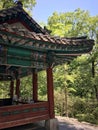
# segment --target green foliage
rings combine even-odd
[[[32,83],[32,76],[31,75],[26,77],[25,77],[21,79],[20,90],[21,91],[20,96],[24,99],[32,98],[32,88],[33,90]]]
[[[64,112],[64,106],[65,108],[64,103],[65,105],[64,100],[64,92],[59,89],[59,90],[54,92],[55,97],[54,95],[55,107],[55,111],[56,115],[60,115],[63,116]]]
[[[0,82],[0,98],[5,98],[9,97],[9,93],[10,89],[9,91],[10,87],[9,89],[10,83],[11,82],[6,81],[8,82],[4,81],[6,82]]]
[[[94,115],[90,113],[86,113],[88,114],[77,114],[77,116],[75,117],[77,117],[79,121],[84,121],[95,124],[96,121]]]
[[[14,6],[16,1],[19,1],[17,0],[1,0],[0,3],[0,9],[3,9],[8,8]],[[28,2],[25,0],[20,0],[23,4],[24,9],[26,9],[29,13],[31,9],[32,11],[32,9],[36,4],[36,0],[28,0]]]
[[[76,97],[73,105],[74,111],[73,109],[73,114],[74,116],[80,113],[80,114],[84,113],[86,108],[86,104],[85,99],[84,99],[77,97],[77,99]]]
[[[2,9],[10,7],[13,5],[14,5],[14,0],[1,0],[0,3],[0,9]]]
[[[97,76],[97,71],[98,67],[96,65],[96,74],[95,78],[92,78],[92,64],[90,58],[91,58],[89,54],[88,55],[84,55],[75,59],[68,65],[58,66],[54,68],[54,84],[56,92],[55,93],[55,105],[56,113],[62,115],[62,116],[66,115],[66,101],[65,96],[66,98],[65,88],[67,88],[67,106],[68,116],[77,118],[81,121],[86,121],[91,123],[98,124],[97,114],[98,110],[97,112],[98,103],[95,103],[95,97],[94,84],[98,85],[97,84],[98,80],[97,81],[98,74]]]
[[[60,13],[54,12],[48,19],[48,23],[47,28],[52,31],[52,35],[59,36],[68,37],[73,36],[71,37],[76,36],[83,36],[81,35],[85,36],[85,35],[91,38],[97,39],[98,35],[97,36],[98,32],[98,28],[97,30],[98,24],[98,16],[91,17],[88,11],[86,11],[82,10],[80,8],[76,9],[74,12]]]
[[[82,56],[78,58],[73,61],[70,65],[71,69],[76,76],[75,79],[74,85],[77,91],[77,96],[83,97],[87,97],[89,92],[93,91],[92,88],[93,88],[92,81],[92,76],[91,65],[88,61],[87,57],[86,56]]]
[[[46,72],[44,71],[42,71],[38,73],[38,91],[39,99],[42,100],[47,100],[47,85]]]
[[[88,102],[86,99],[82,99],[78,98],[78,102],[77,99],[74,103],[73,107],[74,109],[73,108],[74,112],[73,110],[74,114],[74,115],[77,119],[78,118],[79,121],[84,121],[96,124],[98,124],[98,103],[93,102],[89,100]]]
[[[53,68],[54,79],[55,103],[55,110],[56,114],[64,116],[65,114],[66,116],[66,108],[67,110],[68,116],[72,117],[76,117],[80,120],[98,124],[98,103],[95,103],[96,99],[95,95],[96,95],[94,87],[95,84],[97,89],[98,89],[98,44],[97,44],[96,44],[91,54],[81,55],[83,56],[78,57],[68,64],[58,66]],[[86,35],[90,38],[94,38],[95,42],[97,43],[98,41],[98,16],[91,17],[88,11],[80,10],[82,9],[78,9],[73,12],[61,13],[54,12],[52,16],[48,18],[48,23],[47,28],[52,31],[52,35],[66,37],[77,36]],[[38,74],[38,83],[39,91],[38,89],[39,99],[42,100],[47,100],[47,90],[46,75],[45,71],[43,71]],[[21,94],[24,97],[32,96],[32,79],[31,77],[27,77],[23,79],[25,80],[21,80]],[[95,73],[95,77],[92,77],[92,61],[94,60]],[[1,90],[4,88],[2,87],[0,89]],[[2,82],[0,85],[2,86]]]
[[[98,106],[96,106],[93,111],[92,113],[97,121],[98,124]],[[98,105],[98,104],[97,103],[97,105]]]

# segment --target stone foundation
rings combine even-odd
[[[46,120],[45,122],[45,126],[46,130],[59,130],[58,120],[55,118],[54,119]]]

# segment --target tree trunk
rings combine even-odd
[[[65,112],[67,118],[68,116],[68,90],[66,86],[65,87]]]
[[[95,78],[95,68],[94,59],[92,62],[92,77]],[[94,87],[96,99],[98,102],[98,89],[96,85],[94,85]]]

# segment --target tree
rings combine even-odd
[[[98,58],[93,55],[92,58],[92,76],[93,86],[94,88],[97,101],[98,101]],[[96,52],[93,53],[96,54]],[[98,53],[98,50],[97,51]]]
[[[80,9],[76,9],[74,12],[60,13],[54,12],[48,19],[48,21],[47,28],[52,31],[51,35],[56,35],[66,37],[75,36],[79,36],[86,35],[90,38],[92,38],[96,39],[97,36],[98,38],[98,16],[91,17],[88,11],[85,11]]]
[[[46,83],[47,79],[46,71],[42,71],[38,73],[38,90],[39,100],[47,100],[47,81]]]
[[[98,16],[90,16],[89,12],[80,9],[76,9],[74,12],[70,12],[62,13],[55,12],[49,17],[48,21],[47,28],[52,31],[51,35],[55,36],[66,37],[70,37],[87,36],[87,38],[90,38],[95,40],[95,45],[92,52],[89,54],[78,57],[72,61],[69,64],[67,72],[65,73],[63,66],[57,67],[54,72],[56,72],[56,74],[54,74],[54,84],[56,93],[55,98],[56,106],[56,110],[59,110],[59,112],[67,115],[67,110],[65,114],[65,109],[64,105],[68,102],[68,105],[67,103],[66,108],[68,108],[68,112],[71,111],[71,115],[76,117],[80,117],[82,119],[86,121],[89,121],[85,118],[90,118],[89,122],[93,122],[93,120],[92,115],[93,117],[95,116],[90,114],[96,107],[97,106],[95,100],[96,98],[98,101],[98,43]],[[67,78],[69,77],[75,80],[72,82]],[[65,94],[65,100],[64,98],[64,93]],[[75,91],[69,91],[71,90],[69,89],[73,90]],[[65,76],[65,81],[64,78],[64,74]],[[71,102],[70,104],[69,102],[70,100]]]
[[[3,9],[11,7],[16,4],[14,3],[18,1],[18,0],[16,0],[1,0],[0,3],[0,9]],[[32,10],[32,9],[35,5],[36,4],[36,0],[27,0],[29,1],[23,0],[19,0],[20,1],[22,2],[25,9],[29,11]]]
[[[77,96],[81,98],[87,98],[87,99],[91,97],[93,95],[91,95],[93,91],[92,75],[92,67],[90,62],[89,61],[89,55],[84,55],[86,56],[82,55],[84,56],[78,57],[78,58],[73,60],[70,65],[70,69],[74,75],[76,75],[75,77],[74,86],[76,90],[75,96]]]
[[[83,93],[84,90],[86,92],[85,88],[86,86],[90,86],[93,85],[93,87],[95,90],[96,99],[98,100],[98,85],[94,83],[96,80],[97,74],[98,52],[98,44],[97,46],[98,38],[98,16],[90,16],[89,12],[80,9],[76,9],[74,12],[60,13],[54,12],[52,16],[49,17],[48,22],[47,28],[52,31],[51,35],[66,37],[70,37],[85,36],[85,35],[95,40],[95,45],[92,53],[88,56],[86,57],[90,57],[87,59],[89,66],[86,68],[85,73],[85,77],[82,72],[83,71],[85,70],[81,69],[83,70],[78,70],[77,73],[79,77],[75,79],[79,79],[77,81],[77,85],[78,85],[80,81],[82,86],[81,86],[80,89]],[[95,69],[95,76],[92,75],[92,78],[91,76],[92,68]],[[90,78],[90,81],[93,77],[93,84],[91,82],[91,85],[90,84],[88,77]],[[94,62],[94,66],[92,67],[91,68],[92,62]],[[88,70],[90,70],[90,73],[86,73],[87,69]],[[82,66],[82,68],[84,67],[83,64],[85,64],[84,60]],[[85,86],[84,89],[81,87],[84,86]],[[80,66],[78,69],[81,68]],[[90,89],[91,91],[92,86]],[[76,64],[78,63],[77,61]],[[84,82],[85,84],[82,83]],[[79,73],[80,71],[80,75]],[[82,77],[84,76],[84,78]],[[88,88],[88,89],[90,88],[86,87]],[[83,94],[82,92],[81,94]]]
[[[69,114],[69,109],[70,111],[69,104],[69,95],[73,92],[75,92],[75,90],[73,86],[72,85],[74,81],[74,75],[69,72],[69,65],[67,64],[62,65],[64,66],[58,66],[54,68],[54,86],[56,91],[55,92],[56,96],[55,94],[55,104],[57,112],[59,109],[60,115],[66,114],[64,115],[68,116]]]

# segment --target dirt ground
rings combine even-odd
[[[59,119],[58,120],[59,126],[59,130],[98,130],[98,126],[90,124],[91,123],[84,122],[80,122],[76,119],[72,118],[62,117],[59,116],[55,118]],[[4,130],[46,130],[44,127],[36,125],[37,124],[29,124],[27,125],[21,126],[7,129]]]
[[[91,123],[83,122],[79,122],[77,119],[64,117],[57,117],[57,118],[59,122],[59,130],[98,130],[98,126],[90,124]]]

